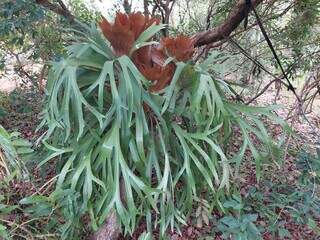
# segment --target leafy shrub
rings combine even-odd
[[[25,180],[29,178],[28,172],[24,164],[24,158],[34,151],[31,148],[31,143],[21,138],[19,132],[8,133],[0,124],[0,237],[3,237],[5,239],[11,239],[5,223],[11,222],[4,219],[9,215],[19,207],[17,205],[13,205],[9,202],[5,192],[10,191],[10,183],[14,179],[20,178]]]
[[[23,209],[24,213],[29,215],[30,219],[39,219],[39,224],[43,225],[43,227],[40,231],[44,232],[48,232],[61,237],[63,239],[78,239],[75,237],[84,234],[84,230],[80,228],[80,217],[78,205],[78,202],[80,195],[71,190],[61,190],[57,190],[52,192],[49,196],[39,195],[35,195],[26,197],[22,199],[19,203]]]
[[[248,210],[243,201],[241,197],[237,195],[233,195],[231,198],[223,203],[224,208],[229,211],[225,216],[218,220],[217,225],[217,230],[222,233],[223,239],[230,239],[230,237],[234,239],[255,240],[262,239],[260,232],[255,224],[259,215],[255,213],[247,213]]]
[[[261,177],[261,162],[270,158],[274,144],[260,119],[262,115],[282,123],[272,112],[274,107],[251,107],[228,100],[227,96],[232,93],[226,82],[215,80],[208,71],[209,59],[200,64],[193,64],[192,61],[179,62],[177,57],[165,51],[167,60],[151,71],[160,71],[159,78],[165,77],[165,83],[158,88],[152,88],[160,83],[151,78],[134,59],[134,53],[148,46],[152,49],[155,43],[149,41],[164,25],[152,24],[134,39],[129,49],[125,40],[111,38],[112,49],[109,43],[94,26],[83,26],[82,32],[75,30],[74,44],[68,48],[68,56],[60,61],[52,63],[47,85],[47,97],[42,126],[48,128],[43,140],[51,154],[40,163],[40,167],[55,157],[59,171],[56,188],[66,190],[74,191],[80,195],[75,212],[69,213],[73,216],[90,215],[92,229],[96,230],[105,220],[111,210],[115,210],[126,233],[132,234],[140,218],[146,218],[148,233],[155,227],[160,229],[160,235],[164,236],[168,227],[173,228],[185,223],[186,217],[191,213],[194,202],[199,200],[199,193],[204,191],[209,192],[207,200],[210,205],[223,208],[218,196],[224,195],[228,190],[235,166],[236,171],[240,168],[242,159],[247,149],[251,151],[255,161],[257,178]],[[242,147],[232,158],[227,158],[224,147],[228,145],[235,126],[240,129],[242,137]],[[116,44],[126,47],[128,56],[114,49]],[[128,21],[128,17],[122,15],[123,19],[118,24]],[[104,23],[101,28],[110,27],[110,23]],[[251,136],[255,136],[258,145],[252,141]],[[110,37],[113,30],[104,35]],[[66,227],[73,228],[72,223]]]
[[[2,94],[0,102],[0,124],[7,129],[10,129],[10,131],[17,131],[21,133],[24,137],[29,139],[35,135],[31,134],[36,128],[39,123],[39,113],[42,109],[42,97],[36,89],[32,88],[18,88],[8,94]],[[1,118],[1,107],[5,115]]]
[[[222,239],[230,239],[230,236],[232,236],[232,239],[242,239],[247,240],[262,239],[258,230],[254,223],[257,219],[258,215],[256,214],[245,214],[237,217],[231,216],[226,216],[219,220],[218,227],[217,225],[218,230],[222,232],[223,233],[222,237],[224,238]]]
[[[288,221],[295,224],[308,226],[313,230],[315,235],[319,236],[320,232],[316,222],[320,217],[319,205],[320,201],[319,197],[315,192],[316,185],[315,180],[315,175],[309,171],[311,164],[315,167],[318,161],[316,157],[303,151],[299,155],[298,160],[296,164],[301,172],[300,176],[296,185],[284,183],[276,183],[265,181],[260,185],[264,186],[261,190],[255,187],[251,187],[247,196],[243,200],[246,209],[259,213],[259,217],[264,221],[266,226],[264,228],[265,231],[271,233],[274,238],[276,237],[283,239],[286,237],[292,238],[290,232],[285,228]]]
[[[32,153],[31,144],[27,141],[21,138],[19,132],[8,133],[0,124],[0,172],[3,177],[10,174],[17,170],[18,174],[22,174],[24,168],[22,163],[19,158],[19,154],[21,156],[27,154]]]
[[[10,186],[21,184],[21,182],[13,182],[13,174],[5,177],[0,184],[0,236],[3,239],[18,239],[22,236],[26,239],[55,239],[66,238],[66,236],[79,236],[80,225],[79,224],[79,215],[71,215],[77,211],[77,204],[75,204],[80,195],[69,190],[63,191],[53,191],[49,196],[32,194],[20,200],[16,193],[14,191],[10,191]],[[84,235],[84,230],[81,228],[81,234]],[[68,228],[71,224],[73,228]],[[79,238],[70,238],[74,240]]]
[[[318,148],[315,156],[305,151],[303,151],[299,154],[297,164],[298,169],[302,172],[301,173],[299,179],[300,183],[304,185],[311,185],[313,189],[315,184],[316,185],[320,185],[320,149]]]

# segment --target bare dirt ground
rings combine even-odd
[[[275,94],[276,90],[270,89],[263,95],[257,100],[257,104],[265,106],[275,104],[281,106],[276,112],[281,118],[286,119],[288,123],[292,128],[296,136],[302,139],[306,142],[308,142],[308,145],[314,148],[317,146],[319,147],[320,145],[320,95],[316,98],[314,106],[312,112],[305,115],[298,116],[296,115],[292,118],[287,119],[288,115],[289,109],[294,109],[294,111],[298,111],[296,99],[292,92],[288,92],[286,89],[282,89],[276,102],[274,104]]]
[[[12,91],[17,88],[18,85],[17,82],[10,80],[7,79],[3,77],[1,78],[0,79],[0,91],[3,92],[8,93]]]
[[[21,55],[18,61],[9,55],[5,56],[5,68],[0,70],[0,92],[9,93],[15,89],[20,86],[26,86],[26,85],[30,86],[31,82],[27,77],[32,78],[39,75],[39,72],[42,65],[31,60],[27,58],[27,55]]]

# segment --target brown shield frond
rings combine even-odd
[[[104,35],[109,41],[113,49],[116,56],[129,55],[131,49],[136,39],[139,37],[141,33],[154,23],[159,24],[161,20],[147,16],[146,16],[139,12],[136,13],[126,14],[118,12],[115,19],[114,23],[112,24],[103,17],[99,24],[100,27]]]
[[[176,60],[181,61],[187,61],[191,59],[194,52],[194,40],[185,36],[181,35],[175,38],[171,37],[166,37],[161,39],[160,44],[160,49],[161,49],[168,53],[168,55],[175,58]]]

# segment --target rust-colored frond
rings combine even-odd
[[[155,84],[149,90],[155,92],[159,91],[165,87],[171,82],[175,69],[175,64],[171,63],[165,66],[164,65],[165,61],[167,57],[163,52],[163,51],[158,49],[154,46],[148,46],[138,49],[133,56],[133,61],[139,70],[146,78]]]
[[[153,83],[150,91],[156,92],[161,90],[167,86],[171,81],[175,71],[176,67],[174,63],[164,64],[169,55],[179,61],[187,61],[191,59],[194,52],[194,40],[182,35],[175,38],[170,37],[162,38],[159,45],[146,46],[139,49],[132,54],[132,60],[143,75]],[[146,16],[139,12],[128,14],[121,13],[117,13],[115,20],[113,24],[109,23],[104,17],[99,24],[104,36],[108,39],[112,46],[115,56],[128,55],[135,41],[140,35],[145,30],[153,24],[159,24],[161,20],[147,16]]]
[[[133,13],[128,15],[129,17],[130,25],[133,32],[134,30],[135,35],[135,39],[137,39],[143,31],[145,31],[148,27],[152,25],[153,23],[158,24],[160,23],[160,20],[155,18],[150,17],[142,14],[143,13],[138,12],[137,13]]]
[[[162,49],[158,49],[160,48],[153,47],[151,53],[151,59],[153,63],[163,66],[164,65],[167,58],[168,58]]]
[[[173,77],[175,70],[175,66],[174,64],[170,64],[162,68],[161,75],[161,77],[157,80],[156,84],[153,85],[150,89],[150,91],[155,92],[157,92],[161,90],[167,86],[171,81]]]
[[[119,27],[121,26],[128,29],[129,31],[130,29],[130,21],[128,15],[123,13],[117,12],[116,14],[115,23],[114,21],[114,26]]]
[[[146,46],[139,49],[134,53],[132,58],[134,63],[137,65],[138,64],[145,64],[149,66],[156,64],[157,65],[163,66],[167,58],[167,57],[162,50],[157,48],[154,46]]]
[[[100,29],[101,27],[102,32],[107,39],[109,39],[112,34],[112,27],[110,23],[103,17],[102,16],[102,20],[99,23]]]
[[[131,49],[134,42],[135,41],[133,32],[127,30],[123,28],[116,28],[114,29],[113,30],[113,34],[109,39],[114,50],[116,56],[128,55]]]
[[[179,61],[187,61],[191,59],[194,52],[194,41],[186,36],[181,35],[175,38],[169,37],[167,37],[162,39],[160,43],[160,49],[164,49],[170,56],[174,57]]]
[[[138,66],[139,65],[146,65],[151,66],[152,64],[152,55],[153,47],[151,46],[147,46],[143,47],[134,52],[133,56],[132,57],[133,62]]]
[[[154,23],[158,24],[160,20],[146,16],[139,12],[136,13],[126,14],[118,12],[115,19],[114,24],[110,23],[103,17],[99,24],[104,36],[108,39],[112,46],[116,56],[128,55],[132,46],[134,42],[144,30]]]
[[[155,83],[151,86],[150,91],[155,92],[162,90],[165,87],[171,82],[175,69],[175,65],[173,64],[169,64],[165,66],[156,65],[152,66],[142,65],[138,65],[138,68],[141,73],[149,80]]]
[[[136,40],[142,32],[146,29],[145,25],[146,17],[142,14],[138,12],[139,13],[134,13],[129,15],[129,18],[131,26],[130,26],[134,34]]]
[[[163,74],[163,67],[159,66],[153,66],[153,67],[145,65],[140,65],[139,68],[140,72],[149,80],[153,82],[159,81],[162,78]]]
[[[127,18],[126,20],[126,15],[121,14],[117,14],[116,20],[113,26],[104,18],[102,18],[102,20],[99,24],[100,27],[104,35],[109,41],[113,49],[116,56],[119,56],[128,54],[135,40],[134,35],[132,31],[130,31],[130,25],[128,25],[129,22]]]

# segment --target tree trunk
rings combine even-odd
[[[121,231],[121,225],[118,220],[118,217],[114,208],[113,210],[111,210],[104,223],[97,232],[96,231],[90,239],[91,240],[116,240],[119,238]],[[125,195],[126,194],[125,190],[125,186],[123,178],[121,178],[120,181],[120,198],[122,203],[126,206]]]
[[[121,230],[121,229],[120,225],[118,221],[116,212],[114,210],[110,212],[110,213],[106,219],[105,223],[102,225],[98,231],[94,233],[90,239],[91,240],[117,240],[120,234]]]

